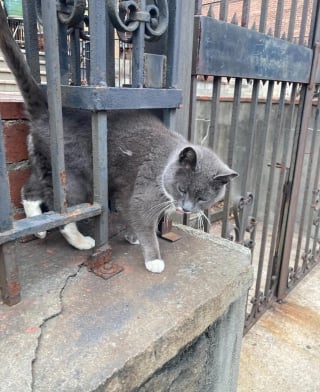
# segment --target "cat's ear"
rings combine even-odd
[[[179,157],[179,161],[185,168],[194,170],[196,166],[197,162],[197,158],[196,151],[191,147],[186,147],[180,152]]]
[[[214,182],[218,182],[217,181],[224,185],[228,183],[233,179],[239,176],[240,175],[236,172],[230,169],[229,170],[228,172],[219,174],[214,177]]]

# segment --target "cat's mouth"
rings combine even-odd
[[[181,214],[189,214],[192,212],[190,211],[186,211],[182,208],[181,207],[177,207],[176,209],[176,213]]]

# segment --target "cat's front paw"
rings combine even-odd
[[[160,273],[164,270],[165,266],[165,264],[163,260],[159,259],[155,259],[150,261],[145,261],[145,265],[147,270],[152,272],[155,273]]]
[[[139,245],[140,243],[140,242],[134,234],[126,233],[124,237],[125,237],[126,241],[133,245]]]
[[[76,248],[80,250],[84,250],[91,249],[95,247],[95,241],[92,237],[88,236],[83,236],[83,238],[81,238],[79,242],[76,243]]]
[[[48,232],[45,231],[41,232],[35,233],[35,236],[40,239],[44,239],[46,237],[47,233]]]

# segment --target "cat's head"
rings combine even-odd
[[[216,156],[210,149],[199,146],[187,146],[179,151],[166,167],[163,179],[163,184],[166,191],[173,200],[177,212],[191,212],[196,213],[208,209],[217,202],[223,199],[225,191],[226,184],[239,175],[231,169]]]

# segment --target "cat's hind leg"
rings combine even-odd
[[[24,208],[25,214],[27,218],[36,216],[42,214],[42,209],[41,207],[43,203],[42,192],[39,186],[39,182],[35,175],[32,173],[30,177],[27,182],[22,189],[21,194],[22,204]],[[46,231],[42,231],[35,234],[38,238],[42,238],[42,239],[46,237]]]
[[[27,219],[28,217],[32,217],[43,214],[42,213],[41,204],[42,204],[42,200],[29,200],[23,199],[22,202]],[[46,237],[46,231],[42,231],[42,232],[35,233],[35,236],[42,239]]]
[[[94,247],[95,245],[95,241],[92,237],[81,234],[77,227],[76,223],[73,222],[66,225],[62,228],[59,229],[61,233],[70,245],[71,245],[77,249],[81,250],[90,249]]]

